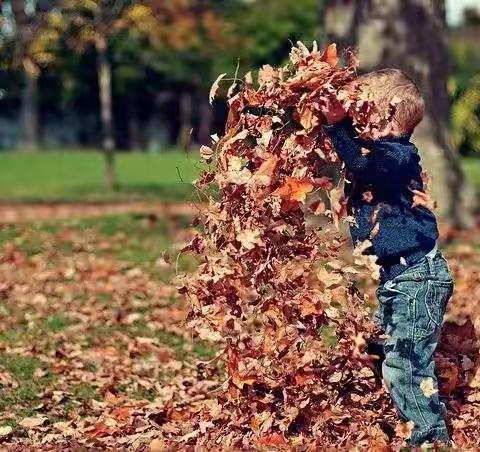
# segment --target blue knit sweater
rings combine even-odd
[[[368,239],[373,243],[364,253],[377,255],[377,262],[381,267],[381,276],[382,282],[392,279],[420,260],[433,249],[438,238],[437,222],[433,212],[422,206],[413,207],[413,190],[424,191],[421,175],[420,157],[416,148],[410,141],[410,137],[388,137],[373,141],[362,140],[356,137],[355,131],[350,122],[346,121],[325,128],[347,170],[347,182],[345,188],[349,213],[356,219],[356,224],[351,226],[350,231],[355,245]]]

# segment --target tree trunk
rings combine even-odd
[[[118,188],[115,170],[114,133],[112,98],[111,73],[111,66],[108,59],[106,41],[103,39],[97,39],[96,44],[98,69],[98,77],[101,120],[102,130],[102,147],[105,158],[105,183],[108,190],[112,191]]]
[[[129,146],[130,150],[139,150],[141,147],[140,131],[140,127],[137,108],[136,103],[134,98],[130,98],[128,104],[128,111],[127,111]]]
[[[38,78],[37,76],[26,71],[24,71],[24,86],[22,94],[21,113],[21,118],[23,134],[22,145],[25,150],[30,151],[34,151],[38,150],[39,144],[39,129],[38,106]]]
[[[11,5],[12,11],[15,23],[16,36],[13,57],[13,67],[22,71],[24,84],[21,99],[22,147],[26,150],[33,151],[38,149],[38,133],[39,129],[38,116],[38,74],[27,56],[28,54],[27,48],[29,43],[32,39],[35,28],[32,18],[26,12],[26,4],[25,0],[12,0]]]
[[[466,182],[461,168],[458,154],[452,146],[449,136],[449,112],[450,106],[447,89],[447,82],[450,71],[448,48],[446,42],[445,8],[444,1],[414,0],[337,0],[329,2],[323,13],[328,36],[331,41],[338,42],[344,47],[350,46],[357,47],[362,70],[368,71],[388,67],[397,67],[405,71],[416,81],[425,98],[426,106],[425,119],[415,132],[414,139],[420,151],[425,169],[432,174],[432,193],[438,203],[440,216],[461,227],[470,227],[473,222],[473,198],[471,189]]]
[[[191,143],[192,121],[193,102],[192,93],[189,91],[182,91],[180,98],[180,126],[179,133],[177,141],[177,145],[180,149],[187,150],[190,148]]]

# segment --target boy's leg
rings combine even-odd
[[[418,275],[410,280],[404,275],[400,281],[393,280],[379,289],[378,296],[382,311],[382,323],[388,338],[385,344],[385,359],[383,365],[383,378],[401,417],[415,423],[410,441],[412,445],[419,445],[425,442],[441,441],[448,442],[449,437],[445,423],[445,409],[438,396],[438,387],[434,369],[434,356],[444,312],[453,287],[449,274],[442,271],[442,263],[436,259],[425,264],[434,279],[427,278],[419,280]]]

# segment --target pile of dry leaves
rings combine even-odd
[[[356,60],[349,55],[346,67],[339,67],[335,44],[319,52],[315,45],[312,52],[300,44],[291,51],[289,66],[277,69],[267,65],[260,70],[257,84],[248,73],[237,94],[229,99],[230,111],[225,137],[214,140],[213,148],[203,147],[201,152],[209,167],[197,182],[197,187],[209,197],[210,205],[202,220],[202,229],[186,248],[201,256],[202,262],[196,276],[185,281],[180,290],[187,295],[191,308],[188,326],[202,338],[218,342],[224,350],[220,358],[225,362],[226,380],[219,394],[198,408],[197,415],[184,422],[187,443],[211,447],[220,445],[224,447],[361,446],[400,444],[409,434],[409,428],[396,423],[394,413],[366,350],[366,343],[374,334],[368,296],[360,296],[352,281],[359,272],[358,260],[347,266],[339,258],[345,237],[338,232],[339,221],[348,221],[338,173],[342,166],[322,128],[323,112],[341,102],[349,108],[358,132],[368,135],[367,123],[382,127],[385,121],[367,99],[354,102],[348,100],[342,87],[355,78]],[[324,218],[323,227],[307,228],[305,217],[307,210]],[[213,185],[221,193],[217,202],[207,194]],[[450,372],[458,367],[444,363]]]

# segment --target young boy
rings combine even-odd
[[[348,198],[348,207],[356,222],[350,229],[355,245],[369,240],[372,244],[366,252],[375,255],[381,268],[381,279],[377,293],[379,304],[377,317],[388,338],[384,345],[385,359],[382,365],[383,377],[395,405],[404,420],[414,422],[409,444],[416,445],[438,442],[448,444],[450,440],[445,421],[445,406],[439,401],[437,381],[434,371],[434,355],[446,306],[453,290],[453,282],[446,260],[437,248],[438,230],[435,216],[428,208],[414,204],[414,193],[424,191],[421,174],[420,157],[416,148],[410,141],[410,136],[423,117],[424,111],[423,98],[413,81],[400,70],[387,69],[360,76],[354,84],[363,92],[367,92],[379,110],[395,106],[395,111],[387,127],[373,140],[358,139],[345,111],[325,111],[327,123],[326,130],[348,171],[345,191]]]

